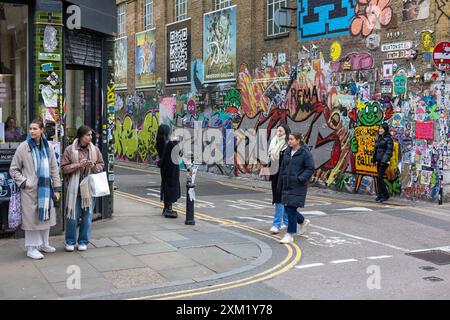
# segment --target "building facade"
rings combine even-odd
[[[449,73],[439,72],[433,60],[433,51],[437,44],[450,38],[450,9],[446,1],[386,0],[296,0],[117,0],[118,34],[116,41],[116,102],[115,153],[118,160],[152,164],[156,158],[155,135],[159,123],[171,124],[175,128],[191,128],[200,123],[204,128],[239,129],[234,137],[239,140],[244,129],[270,130],[282,123],[288,123],[293,130],[302,132],[316,159],[316,171],[312,180],[316,185],[343,191],[372,194],[376,191],[376,167],[371,163],[376,135],[382,122],[388,122],[394,130],[397,148],[386,177],[390,193],[408,198],[435,201],[448,201],[450,192],[449,123]],[[202,166],[202,170],[226,175],[243,176],[260,179],[261,161],[247,162],[225,152],[224,157],[235,161]],[[289,26],[279,25],[279,8],[292,18]]]
[[[32,1],[12,0],[1,0],[0,5],[0,111],[1,119],[0,123],[1,183],[0,209],[1,215],[0,234],[21,236],[21,232],[9,229],[7,222],[9,198],[16,188],[8,172],[12,158],[18,145],[26,139],[29,124],[34,118],[41,117],[44,121],[46,135],[56,153],[59,163],[60,157],[65,147],[71,143],[75,137],[77,128],[83,124],[90,125],[96,132],[94,142],[103,153],[112,186],[113,174],[112,167],[114,158],[113,153],[114,97],[114,38],[117,26],[115,1],[96,2],[85,0],[36,0]],[[112,216],[112,196],[103,198],[97,203],[96,216],[104,218]],[[64,222],[63,209],[65,200],[63,191],[63,199],[57,205],[57,226],[51,230],[56,235],[64,230]]]

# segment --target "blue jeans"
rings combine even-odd
[[[281,228],[282,221],[287,227],[288,223],[288,218],[286,212],[285,214],[285,209],[283,204],[279,203],[275,203],[275,213],[273,221],[273,226],[279,229]]]
[[[297,233],[297,224],[302,224],[305,220],[304,216],[297,211],[297,207],[287,206],[285,206],[285,210],[288,216],[288,227],[287,232],[291,234],[293,234]]]
[[[81,208],[81,198],[78,194],[76,205],[76,220],[70,219],[66,219],[65,243],[68,245],[75,245],[78,243],[78,245],[88,245],[91,235],[93,212],[96,202],[94,197],[93,200],[93,205],[91,210]],[[77,229],[80,218],[81,218],[81,223],[79,229],[78,242],[77,240]]]

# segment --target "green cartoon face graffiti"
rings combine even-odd
[[[368,126],[368,127],[372,126],[381,125],[384,116],[383,113],[381,106],[379,102],[372,102],[374,103],[367,102],[364,108],[363,109],[358,111],[358,126]]]

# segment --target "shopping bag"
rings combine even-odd
[[[106,172],[100,172],[102,173],[95,174],[91,174],[88,176],[89,180],[89,184],[91,192],[92,197],[101,197],[105,196],[110,195],[110,191]]]
[[[21,225],[22,221],[22,213],[21,200],[21,196],[20,191],[17,191],[12,193],[9,204],[8,215],[8,225],[10,229],[15,229],[19,227]]]

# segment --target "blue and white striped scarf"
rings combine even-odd
[[[41,139],[41,143],[39,147],[34,140],[28,134],[27,142],[31,149],[36,171],[36,174],[38,178],[38,216],[40,221],[48,221],[50,218],[50,209],[52,194],[52,189],[50,175],[50,151],[48,142],[43,136]]]

